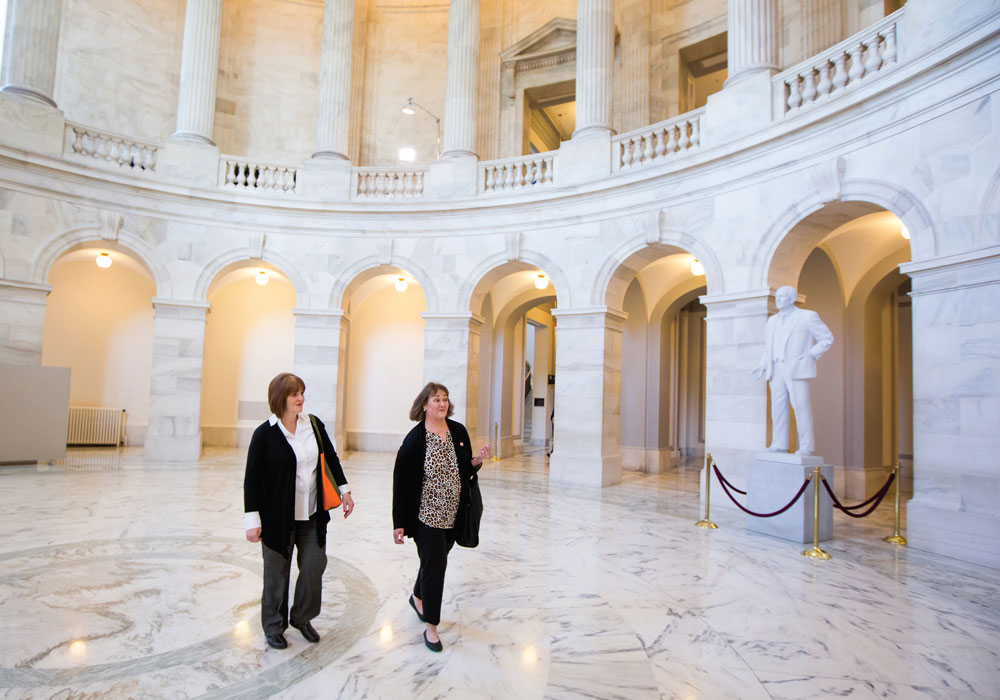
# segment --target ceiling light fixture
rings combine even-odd
[[[96,258],[96,262],[97,266],[104,269],[109,268],[112,264],[112,259],[109,253],[103,252],[98,254]]]
[[[408,289],[408,284],[407,280],[403,277],[398,277],[394,284],[396,291],[400,292],[404,292]]]
[[[549,281],[547,277],[543,274],[539,273],[534,281],[534,285],[537,289],[542,290],[547,288]]]
[[[692,274],[696,276],[705,276],[705,269],[703,264],[696,258],[694,258],[691,264],[690,269]]]
[[[256,273],[255,280],[256,284],[263,286],[269,283],[269,277],[267,271],[261,270]]]

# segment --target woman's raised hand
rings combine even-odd
[[[477,466],[483,463],[484,460],[489,456],[490,452],[490,445],[487,444],[481,449],[476,457],[472,461],[473,466]]]

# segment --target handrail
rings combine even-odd
[[[550,186],[555,183],[557,173],[558,151],[548,151],[540,153],[503,159],[482,161],[478,164],[477,193],[498,194],[512,193],[543,186]]]
[[[665,158],[699,148],[702,136],[702,123],[705,111],[703,107],[663,121],[618,135],[612,139],[613,157],[612,165],[615,171],[662,162]]]
[[[64,154],[98,161],[103,165],[111,165],[136,172],[149,173],[155,171],[157,156],[160,146],[154,143],[67,121],[65,125]]]
[[[219,187],[251,192],[287,193],[291,194],[296,192],[298,165],[249,159],[232,155],[219,155]]]
[[[416,198],[424,196],[424,183],[429,167],[391,168],[369,167],[351,167],[351,197],[361,199],[377,199]]]

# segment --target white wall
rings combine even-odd
[[[278,372],[292,371],[295,327],[292,311],[295,305],[295,292],[291,284],[280,275],[272,274],[269,283],[264,286],[257,285],[253,277],[254,269],[246,268],[225,277],[209,295],[210,308],[206,321],[200,421],[206,445],[236,445],[239,401],[267,402],[267,385]],[[242,441],[246,440],[247,428],[255,427],[260,421],[245,421]],[[309,410],[309,387],[307,387],[305,411]]]
[[[424,296],[418,285],[411,283],[405,292],[398,292],[392,287],[392,275],[371,280],[358,289],[352,302],[347,361],[348,366],[345,428],[348,433],[348,446],[352,449],[397,449],[400,438],[414,426],[408,417],[412,401],[423,386],[424,322],[420,315],[425,309]],[[354,304],[359,295],[364,295],[359,304]],[[375,434],[369,438],[355,434]],[[380,441],[380,434],[389,442]]]
[[[70,405],[99,406],[126,409],[129,440],[131,444],[141,444],[148,418],[153,340],[153,311],[151,300],[154,290],[152,279],[138,264],[115,252],[111,268],[101,269],[95,265],[96,250],[85,249],[68,254],[53,264],[48,281],[54,286],[47,299],[42,350],[42,365],[71,367]]]
[[[628,317],[624,324],[622,342],[622,369],[621,382],[620,445],[628,447],[645,448],[646,404],[647,382],[646,372],[647,364],[647,309],[642,287],[637,279],[633,279],[626,291],[623,305]],[[644,468],[645,458],[643,454],[641,462],[623,464],[625,468]]]

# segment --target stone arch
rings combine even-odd
[[[921,202],[910,192],[888,183],[871,180],[854,180],[845,183],[839,199],[825,202],[818,191],[790,206],[779,216],[765,233],[751,265],[751,279],[757,279],[762,287],[775,289],[783,285],[795,285],[802,266],[811,251],[828,231],[854,218],[880,210],[887,210],[902,220],[911,232],[910,248],[913,261],[934,258],[937,246],[936,235],[930,215]]]
[[[721,292],[724,288],[723,272],[715,253],[703,242],[683,232],[665,231],[654,242],[641,234],[625,240],[608,258],[599,271],[591,299],[591,305],[620,309],[626,288],[634,274],[648,263],[665,255],[680,253],[692,254],[705,266],[705,283],[710,293]],[[622,283],[616,286],[615,281]]]
[[[481,313],[483,300],[488,290],[500,279],[513,272],[525,270],[541,269],[549,278],[557,299],[557,307],[570,307],[572,300],[568,280],[562,268],[544,254],[524,249],[516,260],[511,260],[506,252],[498,253],[482,260],[467,276],[460,286],[457,298],[460,310],[470,310],[477,314]]]
[[[440,311],[438,290],[431,282],[432,278],[424,268],[410,259],[393,255],[390,263],[384,263],[376,256],[368,256],[357,261],[344,270],[334,283],[329,299],[329,309],[342,309],[349,292],[371,277],[389,272],[403,271],[412,275],[420,286],[424,295],[426,312]]]
[[[41,243],[31,261],[32,281],[42,284],[46,283],[54,263],[61,257],[67,253],[92,243],[133,256],[141,263],[153,279],[155,287],[155,297],[166,298],[171,297],[171,280],[166,266],[155,251],[142,239],[126,231],[121,231],[115,240],[101,239],[99,226],[85,226],[71,229],[51,236]]]
[[[198,301],[207,301],[208,292],[213,281],[222,273],[228,269],[241,266],[240,263],[252,262],[259,259],[249,257],[245,248],[239,248],[225,251],[216,256],[203,267],[194,285],[194,299]],[[294,263],[282,255],[268,250],[264,250],[260,260],[275,267],[290,280],[295,290],[297,306],[301,308],[310,308],[310,297],[308,285],[305,279],[298,271]]]

